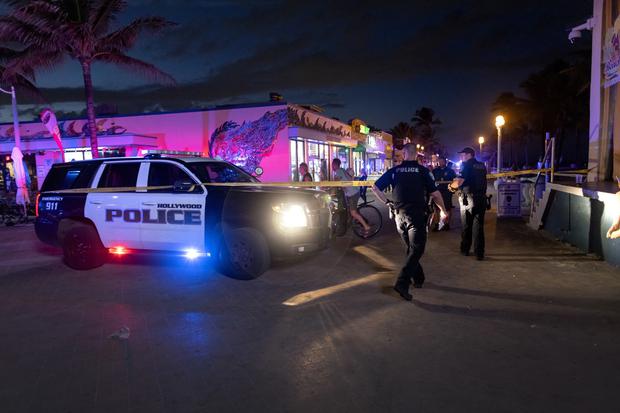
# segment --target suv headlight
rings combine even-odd
[[[274,206],[272,208],[275,213],[277,224],[283,228],[304,228],[308,226],[308,219],[305,205],[299,204],[282,204]]]

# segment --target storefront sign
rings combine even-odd
[[[604,86],[609,87],[620,81],[620,15],[615,21],[613,27],[611,27],[607,30],[604,49],[604,67],[605,81]]]
[[[369,134],[370,132],[370,128],[368,126],[364,125],[359,125],[359,133],[365,134]]]

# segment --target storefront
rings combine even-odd
[[[262,104],[219,107],[207,110],[127,116],[112,116],[97,118],[99,156],[142,156],[146,153],[160,153],[177,156],[192,154],[227,160],[253,173],[259,165],[263,172],[260,179],[264,182],[287,182],[300,180],[298,168],[301,162],[307,163],[315,181],[332,179],[331,163],[334,158],[340,159],[343,168],[353,167],[358,174],[366,163],[366,140],[360,153],[360,140],[353,139],[351,126],[322,114],[318,108],[289,104],[282,101]],[[21,148],[29,162],[28,168],[34,181],[40,186],[45,176],[53,164],[61,161],[62,157],[57,145],[40,122],[25,122],[20,124]],[[85,119],[58,121],[67,162],[91,159],[90,142]],[[0,155],[9,155],[14,144],[12,123],[0,125]],[[373,163],[373,168],[380,169],[386,167],[380,162]],[[379,153],[376,149],[377,158],[384,159]]]
[[[290,152],[290,180],[295,181],[300,180],[298,169],[300,163],[305,162],[314,181],[328,180],[332,179],[331,163],[333,159],[340,159],[341,165],[345,169],[353,165],[354,150],[358,143],[351,139],[351,126],[330,118],[311,108],[289,104],[288,108],[289,112],[288,125]]]

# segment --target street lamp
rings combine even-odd
[[[481,136],[478,138],[478,142],[480,146],[480,153],[482,153],[484,140],[485,140],[483,136]]]
[[[505,119],[502,115],[498,115],[495,120],[495,125],[497,129],[498,137],[497,163],[497,173],[501,172],[501,161],[502,163],[501,154],[501,129],[505,124]]]
[[[424,147],[424,146],[420,146],[420,149],[423,153],[425,148]]]
[[[418,144],[420,143],[416,144],[416,149],[418,149],[419,151],[420,147],[420,144]]]

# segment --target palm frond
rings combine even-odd
[[[5,79],[12,78],[16,76],[22,76],[30,79],[35,80],[34,71],[38,69],[50,69],[62,62],[64,55],[62,51],[46,51],[31,47],[16,53],[8,62],[5,67],[4,75]]]
[[[119,12],[120,12],[127,7],[127,2],[123,0],[98,0],[93,9],[94,11],[89,18],[89,24],[93,32],[97,36],[107,32],[110,23],[114,21]]]
[[[159,31],[165,28],[174,26],[176,24],[161,17],[149,17],[147,18],[140,18],[134,21],[125,27],[101,38],[98,42],[97,49],[98,51],[121,52],[125,51],[132,47],[141,33],[146,31],[155,32]]]
[[[20,75],[16,75],[10,76],[6,75],[6,71],[4,67],[0,66],[0,84],[4,87],[9,88],[10,86],[14,86],[17,92],[21,95],[25,95],[31,97],[40,102],[44,102],[44,99],[37,87],[28,79]]]
[[[45,24],[39,25],[31,24],[20,20],[13,16],[0,17],[0,41],[5,42],[14,42],[26,45],[31,45],[48,50],[58,48],[59,43],[62,42],[61,30],[52,28]]]
[[[163,84],[172,85],[176,84],[176,82],[172,76],[160,70],[152,64],[131,57],[120,53],[103,53],[96,56],[96,60],[116,64],[143,75],[153,80]]]

